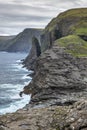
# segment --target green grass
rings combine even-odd
[[[63,18],[65,19],[67,17],[87,17],[87,8],[74,8],[76,9],[71,9],[66,11],[62,13],[59,13],[61,14],[57,17],[60,19],[64,19]]]
[[[79,26],[75,27],[78,28],[81,24],[81,28],[82,27],[82,24],[81,23],[79,24],[79,21],[83,21],[84,22],[85,20],[86,26],[87,28],[87,8],[78,8],[76,9],[71,9],[59,14],[56,18],[52,19],[51,21],[46,27],[44,31],[49,31],[49,32],[53,30],[59,22],[61,22],[62,19],[64,22],[64,19],[72,19],[72,22],[74,18],[75,20],[75,18],[78,19],[77,23]],[[78,34],[79,32],[83,34],[83,30],[81,29],[80,30],[76,30],[78,31],[74,32]],[[73,25],[74,25],[72,29],[76,29],[74,28],[75,24],[73,22]]]
[[[79,21],[81,22],[79,22],[75,25],[71,27],[71,32],[72,30],[73,34],[78,35],[86,35],[87,37],[87,21],[85,19],[83,20],[83,19]]]
[[[80,57],[87,57],[87,42],[81,39],[79,36],[75,35],[68,35],[68,36],[61,38],[55,41],[55,45],[56,44],[62,47],[65,47],[67,52],[72,54],[73,56]]]

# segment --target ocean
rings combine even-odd
[[[25,58],[28,55],[25,53],[12,53],[4,52],[0,52],[0,115],[3,114],[14,112],[19,109],[23,108],[26,104],[28,104],[30,100],[30,96],[28,95],[23,95],[23,97],[20,97],[19,95],[20,91],[22,91],[24,86],[28,84],[31,80],[31,77],[27,76],[27,75],[32,72],[29,72],[25,67],[24,69],[21,61],[21,60]]]

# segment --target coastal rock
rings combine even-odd
[[[35,64],[37,57],[39,57],[41,53],[41,49],[40,44],[37,38],[35,37],[33,37],[32,40],[32,46],[29,54],[26,58],[23,63],[25,67],[27,67],[28,70],[35,70],[34,67],[35,69]]]
[[[85,72],[87,68],[86,68],[87,66],[85,66],[87,62],[87,58],[81,58],[83,59],[73,57],[72,55],[66,52],[66,48],[60,47],[58,45],[54,45],[51,49],[44,52],[36,61],[36,70],[35,77],[34,75],[33,79],[29,85],[24,87],[24,93],[27,94],[29,93],[27,92],[31,92],[32,96],[31,102],[29,106],[42,105],[42,104],[50,106],[48,105],[70,105],[79,100],[79,99],[83,99],[87,98],[87,81],[85,80],[84,79],[86,75]],[[83,63],[84,61],[84,65]]]
[[[7,114],[2,116],[0,116],[0,122],[3,122],[3,127],[1,124],[0,127],[6,129],[0,129],[2,130],[87,130],[87,100],[83,100],[79,102],[78,102],[71,106],[52,106],[48,107],[40,106],[37,108],[22,109],[17,111],[17,112],[11,114]]]

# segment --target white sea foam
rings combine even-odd
[[[27,79],[31,80],[32,78],[29,76],[25,75],[21,78],[23,79]]]
[[[26,68],[23,68],[22,61],[18,59],[22,59],[25,57],[23,56],[21,57],[19,53],[19,55],[15,53],[12,54],[8,53],[3,55],[2,55],[1,59],[3,56],[5,60],[2,61],[2,59],[0,63],[2,63],[0,67],[1,67],[0,69],[2,70],[2,66],[6,65],[4,66],[7,66],[3,68],[5,68],[5,76],[7,73],[7,77],[5,78],[0,77],[2,78],[2,79],[0,83],[0,98],[2,99],[1,101],[5,99],[5,102],[0,102],[3,104],[0,104],[0,114],[2,114],[14,112],[19,109],[23,108],[26,104],[28,104],[30,100],[30,96],[28,95],[23,95],[23,97],[20,97],[19,95],[20,91],[23,91],[24,86],[28,84],[31,80],[32,79],[28,76],[24,76],[30,73]],[[9,71],[9,76],[8,74]],[[5,79],[7,80],[2,80]],[[13,58],[14,56],[14,60]],[[4,73],[4,69],[3,72]],[[2,75],[4,76],[4,74]],[[4,62],[5,61],[5,64]],[[15,72],[16,71],[18,72]]]
[[[27,72],[29,71],[24,67],[23,66],[22,64],[16,64],[18,63],[14,64],[11,64],[11,66],[14,72],[15,71],[22,71],[20,70]]]
[[[24,85],[16,84],[18,85],[7,84],[3,84],[3,86],[2,84],[0,88],[6,88],[6,91],[8,91],[4,93],[6,94],[5,99],[6,97],[11,100],[12,100],[12,103],[7,106],[8,107],[0,108],[0,114],[2,114],[14,112],[21,108],[22,108],[27,104],[29,103],[31,96],[32,95],[24,95],[23,93],[23,97],[21,97],[19,96],[19,92],[23,90]],[[26,86],[27,83],[28,82],[24,83]]]
[[[31,96],[32,95],[28,96],[30,95],[23,95],[23,97],[21,101],[17,101],[11,104],[10,105],[10,106],[6,108],[0,109],[0,113],[1,115],[4,114],[13,112],[17,111],[17,110],[22,108],[27,104],[29,103]]]

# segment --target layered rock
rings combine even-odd
[[[36,108],[20,110],[15,113],[9,114],[2,116],[0,116],[0,130],[87,130],[87,100],[83,100],[81,101],[76,103],[72,106],[54,106],[48,107]]]
[[[66,104],[67,105],[72,104],[80,99],[84,99],[87,98],[87,85],[86,76],[85,72],[87,68],[87,58],[81,58],[83,59],[73,57],[71,54],[67,53],[66,52],[66,48],[60,47],[58,45],[54,45],[52,48],[52,49],[46,51],[37,59],[36,64],[36,73],[32,81],[29,85],[24,88],[24,93],[27,94],[28,94],[27,92],[31,91],[32,94],[31,105],[34,105],[33,106],[38,104],[41,105],[62,105]],[[83,61],[84,63],[84,64],[82,63]]]
[[[41,49],[40,44],[37,38],[35,37],[33,37],[32,40],[32,47],[31,47],[29,55],[27,56],[23,63],[25,67],[27,67],[28,70],[35,70],[35,64],[37,57],[39,57],[41,53]]]

